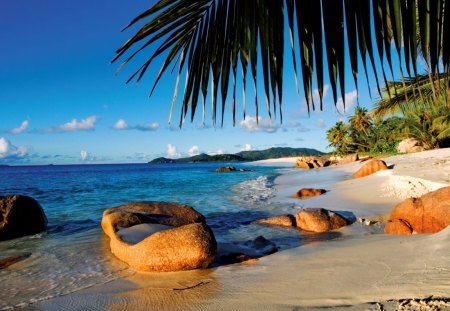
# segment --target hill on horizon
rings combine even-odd
[[[302,156],[323,155],[324,153],[318,150],[310,148],[302,148],[280,147],[273,147],[265,150],[243,151],[234,154],[230,154],[208,155],[204,153],[195,156],[175,159],[160,157],[152,160],[148,163],[185,163],[208,162],[235,162],[256,161],[274,158],[289,157]]]

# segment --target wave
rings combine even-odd
[[[252,180],[241,182],[231,188],[233,194],[231,200],[237,203],[243,203],[248,206],[250,204],[252,205],[263,202],[268,202],[271,198],[275,197],[276,190],[274,186],[274,180],[276,176],[261,176]]]

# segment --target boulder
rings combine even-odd
[[[304,188],[303,188],[299,190],[293,195],[293,198],[304,199],[312,197],[321,195],[327,192],[326,190],[322,189]]]
[[[323,163],[323,167],[327,167],[331,165],[332,163],[332,161],[330,160],[325,160]]]
[[[403,235],[409,235],[413,233],[413,229],[411,227],[407,222],[400,219],[395,219],[393,220],[388,220],[385,225],[385,233]]]
[[[420,152],[425,150],[425,149],[422,142],[414,138],[408,138],[403,140],[402,140],[397,147],[397,151],[400,153],[407,153]]]
[[[283,215],[270,217],[268,218],[262,219],[252,222],[254,224],[265,224],[279,226],[290,227],[294,227],[296,226],[295,217],[289,214],[285,215]]]
[[[296,167],[302,169],[308,169],[313,168],[312,164],[308,163],[310,162],[306,162],[302,160],[297,159],[299,160],[296,161]]]
[[[373,159],[364,164],[359,170],[352,175],[352,178],[360,178],[365,177],[381,170],[388,170],[388,168],[386,164],[383,160]]]
[[[229,172],[236,171],[236,168],[232,166],[227,166],[223,167],[220,167],[215,170],[217,172]]]
[[[317,232],[326,232],[340,228],[347,225],[351,224],[351,221],[342,216],[335,212],[321,208],[317,209],[304,209],[298,212],[296,216],[296,220],[297,226],[301,229],[306,231]]]
[[[347,164],[355,162],[359,160],[359,157],[357,153],[353,154],[351,154],[342,159],[337,163],[341,164]]]
[[[0,196],[0,241],[16,238],[28,235],[32,235],[46,230],[47,223],[47,219],[43,210],[39,203],[31,197],[18,195],[14,195],[12,196]]]
[[[101,224],[104,232],[110,237],[110,247],[113,254],[137,271],[145,271],[164,272],[188,270],[207,267],[214,261],[217,250],[217,244],[213,232],[205,223],[204,217],[190,206],[168,202],[136,202],[108,209],[104,211]],[[126,232],[126,228],[132,230],[133,226],[148,224],[149,231],[147,236],[140,230],[135,230],[130,234]],[[140,233],[140,238],[136,239],[136,233]]]
[[[447,227],[450,223],[450,187],[444,187],[426,194],[419,198],[411,198],[407,199],[395,206],[390,215],[390,219],[393,223],[386,226],[385,229],[385,233],[394,234],[400,234],[398,228],[393,224],[398,224],[399,219],[411,227],[411,231],[418,233],[435,233]]]

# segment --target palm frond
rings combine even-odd
[[[166,57],[151,88],[150,95],[170,65],[179,64],[172,107],[177,97],[180,75],[185,71],[187,76],[181,104],[180,127],[190,110],[190,120],[196,115],[200,95],[202,99],[203,116],[205,116],[207,94],[212,92],[212,122],[216,123],[219,108],[223,125],[225,111],[231,109],[235,125],[236,99],[236,84],[242,79],[243,97],[242,102],[244,118],[246,114],[246,77],[249,67],[255,90],[255,113],[259,114],[259,106],[257,85],[260,74],[263,82],[266,107],[269,117],[276,116],[278,110],[282,122],[281,108],[282,104],[285,36],[289,36],[295,73],[297,77],[296,58],[300,59],[302,83],[308,108],[316,109],[311,95],[314,80],[317,84],[322,108],[324,75],[328,75],[335,104],[340,96],[345,101],[345,48],[349,47],[352,73],[356,86],[358,78],[358,52],[362,60],[366,76],[368,76],[366,61],[368,57],[380,92],[376,63],[386,60],[392,74],[391,45],[394,41],[399,60],[404,59],[408,74],[410,63],[416,73],[417,50],[418,44],[415,38],[419,35],[421,50],[433,74],[437,72],[440,59],[447,74],[450,62],[450,42],[440,39],[450,36],[450,14],[449,1],[442,0],[242,0],[161,0],[132,20],[125,30],[143,23],[133,36],[119,48],[113,62],[123,59],[118,70],[145,51],[150,51],[150,55],[126,82],[141,80],[157,57]],[[232,106],[227,108],[229,91],[232,90]],[[386,90],[400,93],[400,88],[393,89],[389,86]],[[383,81],[387,80],[382,66]],[[242,71],[239,78],[238,69],[239,63]],[[419,28],[415,23],[417,16],[419,20]],[[326,60],[328,67],[322,68]],[[373,19],[375,28],[370,27]],[[403,95],[410,96],[406,90]],[[403,88],[408,88],[405,81]]]

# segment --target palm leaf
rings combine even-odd
[[[181,104],[180,127],[190,110],[190,118],[193,122],[199,103],[199,97],[202,96],[203,120],[206,114],[206,97],[211,92],[211,105],[212,123],[216,125],[217,109],[221,110],[222,126],[226,111],[231,109],[234,126],[236,107],[236,85],[241,78],[243,91],[242,105],[244,119],[246,115],[246,98],[247,74],[249,67],[255,90],[255,114],[258,121],[258,80],[262,78],[268,117],[276,116],[278,110],[282,122],[283,81],[285,34],[285,20],[288,28],[295,77],[297,77],[296,58],[300,59],[303,89],[308,108],[315,108],[312,96],[313,81],[316,79],[322,108],[324,74],[328,75],[335,104],[338,99],[338,86],[341,98],[345,101],[345,46],[348,45],[352,73],[356,87],[358,78],[358,51],[362,60],[367,78],[366,56],[368,56],[380,92],[376,62],[381,63],[381,69],[387,92],[401,93],[403,97],[411,96],[413,102],[418,102],[417,95],[410,94],[414,84],[428,97],[427,85],[434,89],[431,74],[427,83],[409,78],[403,81],[403,93],[398,86],[393,87],[387,83],[383,63],[385,59],[393,76],[394,72],[390,45],[394,42],[398,59],[403,60],[409,76],[411,64],[416,75],[417,45],[434,76],[441,59],[448,76],[450,60],[450,43],[442,38],[450,38],[450,13],[449,2],[445,0],[370,0],[351,0],[256,0],[250,1],[229,0],[161,0],[129,22],[125,29],[140,27],[117,51],[113,61],[122,60],[119,70],[137,56],[149,51],[148,56],[127,81],[140,81],[148,72],[156,58],[165,57],[151,88],[151,94],[171,65],[178,66],[170,116],[176,102],[181,73],[187,74]],[[450,91],[448,85],[443,86],[438,74],[436,85]],[[228,107],[229,95],[232,89],[232,104]],[[239,62],[242,70],[240,78],[237,70]],[[401,62],[398,68],[403,78]],[[328,67],[324,70],[323,65],[326,60]],[[299,36],[294,38],[294,28]],[[418,16],[419,28],[415,23]],[[325,44],[325,56],[322,52]],[[378,53],[374,53],[375,44]]]

